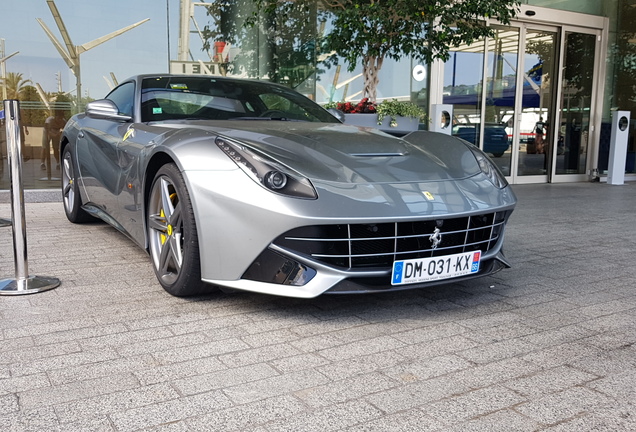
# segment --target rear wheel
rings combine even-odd
[[[175,296],[187,296],[203,293],[210,290],[210,286],[201,281],[201,273],[198,240],[195,220],[190,198],[182,176],[175,164],[166,164],[158,171],[153,181],[151,189],[147,212],[147,225],[149,241],[150,253],[155,273],[160,283],[166,291]]]
[[[81,223],[96,220],[91,215],[81,208],[82,204],[79,189],[79,184],[76,177],[77,170],[71,147],[67,145],[64,150],[62,158],[63,164],[61,182],[64,208],[68,221],[75,223]]]

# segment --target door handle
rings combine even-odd
[[[78,138],[84,138],[84,134],[81,130],[78,134]]]

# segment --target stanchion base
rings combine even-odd
[[[12,221],[7,219],[0,218],[0,227],[12,226]]]
[[[56,278],[39,276],[32,276],[25,279],[6,279],[0,280],[0,295],[21,295],[32,294],[45,291],[56,288],[60,285],[60,280]]]

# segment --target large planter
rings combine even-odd
[[[377,114],[344,114],[345,118],[344,123],[357,126],[370,127],[377,128],[385,132],[400,134],[405,134],[419,129],[419,119],[414,117],[402,117],[400,116],[396,117],[397,123],[396,127],[390,127],[391,117],[385,116],[381,125],[378,125]]]

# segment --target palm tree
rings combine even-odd
[[[23,79],[23,74],[14,72],[8,72],[6,78],[0,80],[2,86],[6,86],[8,99],[20,99],[28,85],[32,84],[32,81],[29,79]]]

